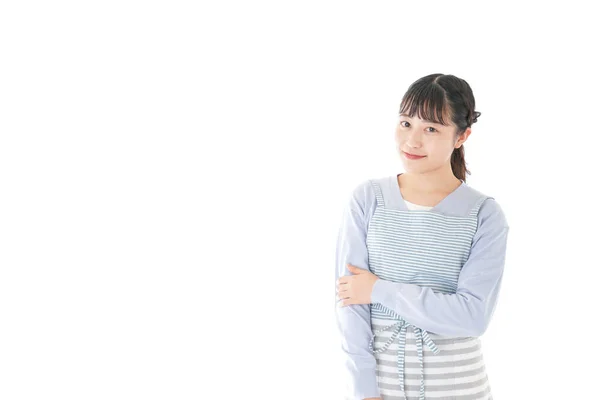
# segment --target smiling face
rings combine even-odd
[[[450,158],[455,148],[459,148],[466,140],[470,133],[470,127],[460,137],[456,137],[457,127],[447,115],[444,119],[447,125],[435,122],[420,119],[417,115],[410,116],[407,114],[403,113],[398,116],[398,121],[395,134],[396,145],[402,161],[407,172],[418,172],[420,173],[448,167],[450,166]],[[418,156],[425,156],[418,158],[412,158],[404,152]]]

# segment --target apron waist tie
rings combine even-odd
[[[408,326],[412,326],[416,336],[417,350],[420,366],[420,400],[425,400],[424,372],[423,363],[423,341],[431,349],[434,354],[438,354],[440,351],[437,346],[430,337],[427,331],[421,329],[409,323],[402,318],[397,322],[382,329],[375,331],[369,345],[370,349],[374,354],[378,354],[386,350],[399,334],[398,359],[398,370],[401,389],[406,400],[406,394],[404,390],[404,367],[405,351],[406,331]],[[391,338],[379,349],[374,349],[374,343],[376,334],[394,328]]]

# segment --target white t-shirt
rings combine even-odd
[[[426,206],[420,205],[406,201],[407,200],[404,200],[409,210],[429,210],[434,207],[431,206]]]

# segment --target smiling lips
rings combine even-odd
[[[414,155],[403,151],[404,154],[407,158],[412,159],[420,159],[426,157],[424,156]]]

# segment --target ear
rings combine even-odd
[[[467,140],[471,133],[471,127],[467,127],[464,133],[459,136],[456,142],[454,147],[456,148],[460,148],[466,140]]]

